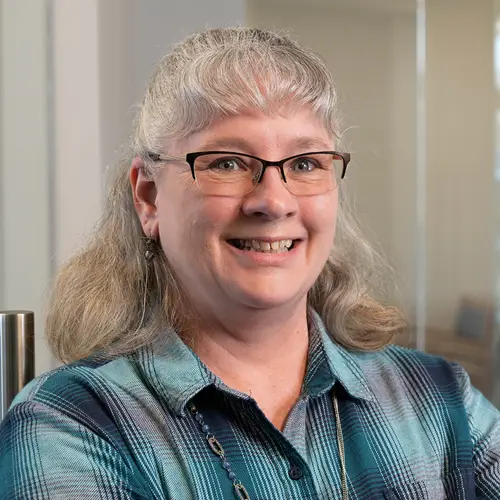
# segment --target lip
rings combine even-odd
[[[257,237],[259,236],[243,237],[232,236],[224,239],[227,241],[232,240],[244,240],[249,241],[254,240],[272,243],[273,242],[281,241],[286,240],[290,240],[299,242],[303,238],[297,237],[283,236],[279,237],[275,237],[271,238],[267,237]]]
[[[226,246],[236,257],[244,262],[265,266],[285,266],[293,261],[302,250],[304,240],[299,238],[278,238],[280,239],[250,238],[256,240],[269,242],[278,241],[285,239],[291,239],[295,242],[292,249],[284,252],[276,253],[270,253],[238,249],[232,245],[226,239],[224,242]],[[242,238],[229,238],[232,239],[244,239]]]

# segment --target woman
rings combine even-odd
[[[35,380],[18,396],[0,430],[0,499],[132,498],[137,499],[446,499],[500,499],[499,414],[470,384],[465,371],[438,358],[388,345],[405,324],[398,312],[369,295],[375,257],[347,214],[341,182],[351,157],[342,151],[335,91],[330,74],[321,59],[285,36],[253,29],[217,29],[190,37],[161,61],[149,85],[136,122],[131,157],[121,165],[111,189],[105,215],[88,246],[60,271],[48,316],[47,332],[55,353],[68,364]]]

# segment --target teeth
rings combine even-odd
[[[267,241],[251,240],[237,240],[240,249],[257,251],[261,252],[270,253],[277,253],[284,252],[289,250],[293,243],[294,242],[290,239],[286,240],[274,241],[271,243]]]
[[[260,242],[260,246],[261,250],[265,252],[271,250],[271,246],[269,242]]]

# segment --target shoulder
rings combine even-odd
[[[98,391],[110,387],[119,380],[123,383],[134,372],[132,360],[126,356],[112,360],[96,359],[90,358],[67,364],[43,374],[31,381],[15,398],[14,404],[23,401],[34,401],[43,402],[48,394],[54,392],[70,393],[75,390]]]
[[[0,468],[5,475],[0,482],[0,499],[14,498],[25,499],[90,497],[106,493],[111,498],[151,498],[148,485],[143,482],[137,468],[126,426],[130,419],[126,395],[138,390],[132,360],[123,358],[108,362],[82,361],[58,368],[35,379],[17,396],[0,426]],[[28,463],[29,474],[18,474]]]
[[[392,345],[380,351],[369,353],[352,353],[365,376],[368,384],[376,397],[390,395],[394,398],[400,397],[412,400],[419,400],[424,399],[429,404],[436,403],[451,404],[463,408],[464,398],[470,384],[467,374],[462,367],[441,357],[419,351],[398,346]]]
[[[123,443],[123,427],[129,418],[129,406],[136,393],[141,391],[144,384],[138,385],[139,380],[131,358],[124,357],[109,361],[83,360],[63,366],[37,377],[20,392],[14,400],[5,418],[0,424],[0,441],[12,442],[13,436],[32,447],[35,443],[38,448],[51,445],[55,449],[59,446],[69,446],[75,449],[81,446],[99,443],[96,447],[125,450]],[[8,446],[2,452],[9,454]],[[12,449],[11,454],[17,453]]]
[[[395,345],[391,345],[379,351],[367,353],[355,353],[354,355],[362,369],[369,371],[372,370],[377,370],[384,373],[402,376],[414,376],[420,372],[428,374],[436,383],[440,383],[441,379],[448,383],[450,377],[454,378],[458,372],[457,365],[441,357],[420,351]]]
[[[11,418],[24,414],[27,408],[31,409],[30,413],[46,413],[57,414],[67,417],[91,427],[100,426],[105,427],[109,425],[109,410],[110,403],[119,399],[121,393],[128,392],[128,387],[137,386],[138,379],[133,360],[129,358],[124,357],[109,361],[90,359],[80,361],[65,365],[42,375],[33,380],[17,395],[12,404],[9,412]]]

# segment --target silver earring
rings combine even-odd
[[[155,256],[156,242],[153,238],[149,237],[146,241],[146,249],[144,255],[145,259],[147,263],[151,263]]]

